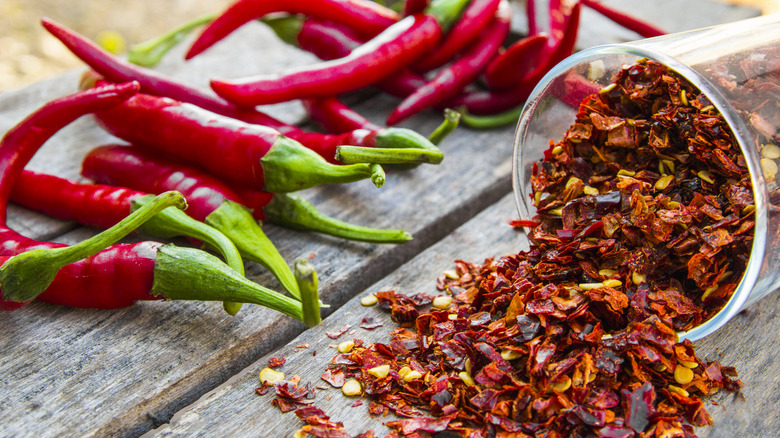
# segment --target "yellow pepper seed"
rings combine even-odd
[[[685,397],[689,397],[689,393],[684,389],[676,386],[674,385],[668,385],[668,389],[669,391]]]
[[[713,176],[710,172],[706,171],[698,171],[697,176],[704,181],[705,181],[711,184],[714,184]]]
[[[762,157],[770,159],[776,159],[780,158],[780,147],[772,143],[766,145],[762,148],[761,153]]]
[[[464,371],[459,373],[458,376],[467,386],[474,386],[475,384],[474,380],[473,379],[470,375],[470,374]]]
[[[450,313],[452,314],[448,314],[448,320],[456,320],[458,319],[458,315],[454,313]]]
[[[655,184],[654,183],[654,188],[657,190],[665,190],[674,179],[674,175],[666,175],[657,180]]]
[[[675,165],[673,160],[671,159],[665,159],[661,160],[661,162],[668,171],[669,174],[674,174],[675,172]]]
[[[502,350],[500,354],[503,359],[508,361],[516,359],[522,357],[521,353],[515,350]]]
[[[402,377],[406,376],[411,370],[412,369],[407,366],[405,366],[400,369],[399,368],[398,374]]]
[[[344,395],[349,396],[353,396],[358,395],[362,392],[362,388],[360,383],[354,379],[346,381],[342,387],[342,391]]]
[[[472,364],[470,360],[470,359],[467,358],[464,364],[465,371],[469,374],[471,374],[472,368]]]
[[[369,374],[375,377],[380,378],[384,378],[388,375],[390,370],[390,366],[388,365],[382,365],[375,367],[368,370],[367,371]]]
[[[632,177],[636,175],[636,172],[625,169],[620,169],[617,174],[617,175],[622,176],[627,176]]]
[[[647,281],[646,275],[635,272],[633,272],[632,275],[632,283],[638,285]]]
[[[435,308],[443,310],[446,309],[451,305],[453,300],[451,296],[438,296],[433,299],[432,305]]]
[[[375,305],[378,301],[377,297],[376,296],[372,294],[373,295],[369,295],[362,297],[360,301],[363,306],[371,306]]]
[[[339,344],[337,350],[341,353],[349,353],[353,349],[355,345],[354,341],[350,340],[349,341],[345,341]]]
[[[681,101],[683,106],[688,106],[688,102],[686,92],[685,90],[681,90],[680,97]]]
[[[565,188],[568,188],[578,183],[582,182],[582,180],[576,177],[570,177],[565,186]]]
[[[667,368],[665,365],[661,364],[656,364],[658,365],[654,366],[654,370],[659,372],[663,372],[667,370]]]
[[[691,369],[681,365],[676,365],[674,372],[674,377],[676,382],[682,385],[686,385],[690,383],[693,379],[694,375],[693,371]]]
[[[565,375],[563,379],[555,382],[551,382],[549,385],[550,389],[557,393],[561,393],[567,391],[571,386],[571,379]]]
[[[609,279],[602,282],[603,285],[614,289],[622,286],[622,282],[619,280],[613,279]]]
[[[306,434],[307,435],[302,429],[300,429],[293,433],[293,438],[306,438]]]
[[[456,271],[454,270],[447,270],[443,272],[443,275],[447,278],[453,280],[457,280],[459,277]]]
[[[695,369],[698,365],[698,363],[694,361],[679,360],[678,358],[678,364],[690,369]]]
[[[586,186],[583,188],[583,192],[587,195],[591,196],[595,196],[599,195],[599,191],[597,188],[590,186]]]
[[[270,368],[264,368],[259,374],[259,379],[261,383],[265,383],[269,385],[272,385],[280,381],[284,380],[285,376],[283,372],[278,372]]]
[[[404,381],[408,382],[422,378],[422,374],[419,372],[415,370],[411,370],[403,376]]]
[[[778,168],[777,164],[773,160],[766,158],[761,158],[760,162],[763,174],[766,179],[774,179],[778,172]]]
[[[708,298],[709,295],[714,292],[719,288],[719,284],[714,284],[716,285],[711,286],[706,289],[705,290],[702,295],[701,298],[702,301]]]
[[[557,155],[563,152],[564,151],[563,147],[559,146],[555,146],[552,151],[553,156],[554,155]]]
[[[578,285],[581,289],[586,290],[591,290],[600,288],[604,287],[604,283],[581,283]]]
[[[553,209],[549,211],[549,214],[552,216],[562,216],[562,212],[563,208],[562,207],[558,207],[560,208]]]

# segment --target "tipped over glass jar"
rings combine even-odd
[[[681,339],[698,339],[720,328],[733,316],[780,286],[780,43],[780,13],[723,25],[623,44],[600,46],[579,52],[555,67],[543,78],[528,99],[517,128],[514,153],[514,192],[521,219],[537,223],[528,234],[532,241],[581,271],[581,283],[570,286],[579,290],[601,284],[619,284],[635,312],[653,313],[673,321]]]

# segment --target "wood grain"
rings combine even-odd
[[[0,314],[0,321],[6,329],[0,337],[3,360],[0,364],[0,436],[135,436],[160,426],[177,413],[171,425],[149,433],[171,436],[285,436],[297,428],[297,419],[280,415],[263,399],[253,394],[257,373],[270,355],[289,355],[285,370],[315,382],[332,353],[322,333],[350,324],[355,328],[364,314],[377,310],[360,308],[352,297],[377,288],[395,288],[405,291],[431,291],[436,276],[457,258],[476,260],[517,250],[523,239],[505,223],[516,214],[509,197],[513,127],[485,132],[461,129],[441,145],[447,157],[440,166],[423,166],[404,172],[388,170],[388,183],[379,191],[367,182],[305,190],[302,194],[324,212],[340,219],[369,226],[403,228],[413,233],[415,240],[403,245],[371,245],[266,226],[266,231],[288,261],[310,256],[320,275],[322,300],[333,305],[323,326],[304,332],[304,325],[255,306],[247,306],[234,318],[221,312],[219,303],[153,302],[115,311],[72,309],[36,303],[16,312]],[[313,62],[313,58],[279,42],[266,28],[253,24],[189,63],[180,62],[181,49],[166,60],[160,69],[188,83],[205,87],[209,77],[238,77]],[[733,338],[708,337],[701,348],[722,348],[725,362],[744,368],[764,365],[768,371],[755,369],[752,392],[746,392],[752,412],[724,400],[737,425],[761,421],[768,434],[777,421],[758,414],[768,410],[773,400],[760,392],[776,383],[777,373],[767,354],[779,331],[770,324],[776,296],[761,302],[763,310],[740,316],[729,325],[743,324]],[[29,167],[76,179],[82,155],[92,147],[115,140],[84,117],[51,140]],[[0,133],[47,100],[74,91],[80,70],[29,87],[0,94]],[[95,232],[13,207],[9,223],[29,236],[73,243]],[[338,420],[349,421],[349,431],[380,425],[363,421],[365,408],[347,408],[354,401],[341,399],[336,390],[324,391],[338,407],[326,409]],[[730,21],[754,12],[700,0],[690,1],[714,6],[695,14],[694,23]],[[648,2],[625,2],[671,30],[687,29],[687,18],[656,9]],[[398,101],[375,95],[355,107],[374,121],[381,122]],[[263,109],[289,122],[303,121],[303,111],[296,102]],[[440,117],[432,111],[403,124],[426,135],[438,124]],[[585,35],[599,35],[606,42],[622,40],[595,20],[583,22]],[[247,265],[247,275],[263,285],[279,286],[256,264]],[[391,323],[371,333],[357,328],[355,335],[370,340],[385,336]],[[747,334],[755,339],[755,344],[741,346]],[[478,218],[462,229],[457,228],[481,212]],[[309,343],[311,347],[294,352],[300,343]],[[350,98],[358,102],[366,96],[359,94]]]

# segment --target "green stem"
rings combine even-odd
[[[181,42],[195,29],[212,21],[216,18],[216,14],[208,14],[195,19],[176,28],[163,35],[135,45],[130,48],[128,55],[128,61],[137,65],[148,67],[154,67],[160,62],[165,54]]]
[[[386,181],[386,176],[385,172],[383,168],[380,164],[376,163],[370,163],[371,170],[372,172],[371,179],[375,186],[378,188],[382,187]]]
[[[520,117],[523,109],[522,105],[505,112],[492,115],[480,116],[472,115],[463,110],[461,117],[464,124],[475,129],[492,129],[504,126],[510,124],[516,124]]]
[[[444,111],[444,120],[431,134],[428,138],[432,144],[437,145],[441,143],[441,141],[454,131],[457,127],[461,118],[461,113],[447,107]]]
[[[379,148],[406,149],[423,149],[437,152],[441,151],[429,139],[411,129],[390,127],[379,130],[376,135],[374,147]]]
[[[294,276],[289,266],[272,242],[270,241],[247,208],[235,202],[227,201],[206,217],[205,222],[225,235],[234,242],[239,251],[245,258],[261,264],[273,274],[285,290],[298,300],[300,300],[300,293]]]
[[[265,174],[265,185],[263,189],[269,192],[278,193],[290,192],[305,189],[321,184],[329,184],[348,183],[372,177],[372,169],[368,163],[360,163],[348,165],[337,165],[329,163],[315,152],[305,147],[296,141],[280,135],[275,143],[261,160],[261,164]]]
[[[300,302],[250,281],[207,252],[191,248],[177,247],[173,245],[162,245],[157,251],[151,295],[177,300],[222,301],[257,304],[275,310],[303,322],[303,312]]]
[[[470,0],[433,0],[426,9],[426,13],[433,15],[437,20],[440,26],[445,33],[449,31],[452,26],[458,21],[463,11],[470,2]]]
[[[186,201],[180,193],[171,191],[161,194],[148,204],[132,213],[112,227],[90,238],[71,246],[34,250],[19,254],[8,259],[0,268],[0,285],[4,299],[16,302],[27,302],[37,297],[51,284],[59,270],[66,265],[91,256],[99,252],[118,241],[163,210],[172,206],[182,209],[186,208]]]
[[[263,209],[269,222],[289,228],[300,230],[320,232],[325,234],[357,241],[376,243],[402,243],[411,240],[412,236],[403,230],[379,229],[350,224],[325,215],[319,211],[309,202],[297,195],[291,194],[275,194],[271,202]]]
[[[342,145],[337,147],[335,159],[347,164],[358,163],[406,164],[418,164],[422,163],[439,164],[443,159],[443,153],[425,149],[404,149],[378,148],[351,146]]]
[[[185,236],[200,240],[214,248],[222,255],[227,265],[236,270],[239,274],[244,275],[244,265],[240,254],[233,242],[216,229],[192,218],[180,210],[169,208],[164,210],[141,226],[140,230],[152,236],[167,239],[179,236]],[[154,199],[153,194],[132,200],[131,207],[134,212]],[[241,303],[224,302],[222,307],[229,315],[234,315],[241,309]]]
[[[303,315],[303,322],[309,327],[313,327],[317,325],[321,322],[320,306],[318,290],[318,279],[316,271],[311,263],[305,259],[300,259],[295,262],[294,267],[295,275],[302,298],[301,304]]]
[[[297,39],[303,24],[303,20],[298,15],[285,15],[281,16],[263,17],[261,21],[270,27],[277,35],[280,39],[286,43],[294,46],[298,46],[298,41]]]

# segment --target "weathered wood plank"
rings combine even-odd
[[[371,418],[367,411],[368,399],[364,397],[362,406],[351,407],[357,398],[343,396],[340,390],[331,387],[319,378],[337,352],[332,347],[340,342],[354,338],[370,342],[389,342],[389,332],[396,327],[387,314],[376,307],[363,307],[359,301],[362,296],[382,290],[395,290],[401,293],[436,293],[435,278],[445,270],[452,269],[454,259],[460,259],[478,263],[488,257],[499,257],[525,249],[526,237],[506,224],[516,214],[512,196],[507,196],[451,234],[354,298],[325,320],[320,326],[306,331],[283,347],[267,355],[190,406],[176,414],[169,424],[148,433],[145,437],[166,438],[222,435],[236,437],[257,436],[259,430],[266,436],[290,436],[303,425],[292,413],[283,414],[269,402],[273,399],[273,391],[264,396],[255,395],[254,388],[259,387],[258,372],[267,366],[270,357],[283,356],[288,360],[279,370],[289,378],[296,374],[300,376],[302,384],[323,385],[328,388],[317,392],[314,404],[325,411],[333,421],[343,421],[348,432],[354,434],[372,430],[380,437],[389,430],[383,425],[396,417]],[[780,384],[780,363],[774,360],[775,352],[780,346],[780,294],[775,293],[739,315],[716,333],[695,343],[697,353],[703,357],[736,367],[745,385],[743,392],[744,398],[723,392],[713,397],[708,404],[715,426],[697,430],[701,437],[777,436],[780,420],[775,410],[779,397],[774,389]],[[385,325],[370,331],[359,327],[362,317],[379,318]],[[335,332],[349,325],[352,329],[336,340],[327,337],[325,332]]]
[[[223,314],[216,303],[140,303],[130,308],[117,311],[78,310],[39,304],[0,317],[7,330],[0,337],[4,360],[0,367],[0,382],[5,396],[0,400],[0,436],[112,435],[133,436],[157,426],[175,412],[301,332],[303,325],[263,309],[248,306],[234,319]],[[327,214],[363,225],[404,228],[414,233],[415,241],[399,246],[381,246],[349,242],[265,226],[287,260],[311,255],[320,275],[323,299],[336,307],[373,284],[510,191],[509,182],[512,127],[492,132],[461,131],[443,144],[447,157],[439,167],[425,166],[405,172],[389,172],[388,184],[379,191],[366,182],[311,190],[302,193]],[[247,27],[200,58],[186,64],[169,59],[160,69],[204,88],[210,76],[231,77],[270,71],[313,61],[311,57],[281,44],[261,25]],[[112,139],[85,118],[52,140],[34,160],[30,167],[73,178],[77,176],[81,156],[90,148]],[[79,71],[0,96],[0,133],[46,100],[74,91]],[[450,265],[452,257],[478,259],[490,242],[478,234],[465,238],[457,232],[444,259],[433,257],[421,267],[434,273]],[[11,225],[33,237],[49,237],[73,228],[72,224],[48,221],[20,209],[13,209]],[[379,96],[357,107],[373,120],[381,121],[397,101]],[[287,121],[299,121],[303,115],[297,103],[266,108],[269,112]],[[438,122],[438,116],[429,113],[404,124],[427,134]],[[249,264],[247,276],[263,284],[276,285],[257,265]],[[385,282],[427,287],[416,271],[406,280],[391,275]],[[225,403],[221,415],[249,423],[254,420],[234,415],[238,407]],[[92,230],[79,229],[58,239],[70,243],[90,234]],[[505,204],[503,222],[515,214]],[[212,393],[209,398],[220,404],[220,394]],[[464,245],[475,252],[467,254]]]

